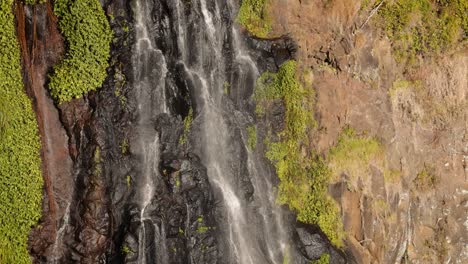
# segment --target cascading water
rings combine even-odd
[[[260,264],[265,263],[282,263],[288,246],[288,237],[283,228],[281,209],[275,204],[275,196],[271,179],[272,172],[268,170],[263,160],[246,147],[246,138],[242,132],[252,119],[249,113],[231,100],[225,90],[229,85],[232,93],[244,93],[245,87],[252,87],[259,72],[254,62],[244,50],[237,31],[233,24],[237,8],[232,1],[200,0],[185,1],[181,0],[136,0],[134,8],[136,24],[136,43],[133,61],[135,87],[139,118],[136,155],[141,156],[143,169],[136,185],[140,196],[140,215],[141,227],[139,234],[138,263],[167,263],[164,224],[158,226],[145,211],[155,195],[154,177],[160,177],[158,170],[160,145],[158,141],[159,136],[154,127],[154,117],[163,113],[168,113],[165,82],[168,70],[181,65],[187,74],[186,81],[192,84],[192,102],[195,107],[195,118],[194,125],[197,132],[192,135],[195,151],[206,168],[211,185],[217,192],[217,196],[222,202],[222,216],[218,220],[220,228],[219,235],[226,247],[223,251],[230,253],[222,257],[222,263]],[[155,22],[151,19],[156,3],[158,7],[168,9],[167,13],[172,15]],[[161,23],[162,30],[156,32],[154,23]],[[252,194],[247,196],[245,185],[251,186]],[[175,46],[176,53],[167,46],[169,41]],[[158,252],[150,252],[156,248]],[[147,230],[151,226],[151,233]]]
[[[141,171],[136,183],[138,190],[140,210],[140,223],[141,227],[138,239],[139,246],[138,251],[138,262],[143,264],[152,263],[157,260],[158,263],[167,263],[164,232],[160,232],[160,229],[157,224],[153,222],[152,218],[146,215],[146,211],[147,207],[151,202],[155,194],[155,189],[154,178],[160,176],[158,168],[160,160],[159,153],[160,149],[159,136],[154,127],[153,122],[153,117],[159,114],[166,113],[167,111],[164,82],[167,72],[165,59],[161,51],[155,48],[154,40],[149,33],[149,28],[151,24],[151,10],[148,4],[149,0],[136,0],[134,10],[136,21],[136,38],[135,51],[133,62],[134,77],[137,105],[138,120],[136,150],[135,152],[141,159],[142,166]],[[154,244],[159,244],[158,250],[154,249]],[[148,228],[152,229],[150,233]]]

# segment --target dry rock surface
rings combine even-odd
[[[383,150],[383,157],[377,161],[372,159],[362,173],[352,176],[343,174],[336,178],[330,188],[331,193],[340,205],[344,226],[347,233],[346,246],[358,263],[468,263],[468,219],[467,213],[468,183],[468,51],[463,48],[421,60],[418,66],[410,69],[396,62],[392,50],[392,44],[381,31],[370,11],[361,10],[361,1],[353,0],[320,1],[306,0],[274,0],[271,7],[274,35],[290,35],[298,44],[297,58],[303,69],[310,70],[310,77],[317,95],[316,117],[319,122],[319,135],[314,137],[315,147],[325,155],[335,145],[342,130],[350,126],[360,134],[377,139]]]

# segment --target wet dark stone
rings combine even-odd
[[[112,14],[111,28],[115,32],[107,78],[101,89],[79,99],[59,106],[61,121],[68,135],[70,155],[73,161],[73,183],[75,188],[70,203],[70,218],[63,230],[63,251],[51,254],[50,249],[32,254],[35,263],[50,263],[53,258],[60,263],[140,263],[139,255],[145,254],[149,263],[228,263],[230,247],[223,239],[227,233],[225,210],[219,188],[215,188],[210,182],[207,174],[210,164],[204,164],[201,136],[204,106],[201,99],[201,80],[188,71],[186,67],[197,63],[197,58],[202,50],[198,48],[201,36],[200,13],[194,11],[199,1],[184,1],[183,14],[187,22],[186,38],[194,46],[189,48],[187,61],[181,62],[182,52],[177,44],[176,15],[173,0],[153,0],[151,36],[166,59],[168,73],[164,79],[168,110],[165,115],[152,112],[148,127],[157,134],[160,144],[159,154],[158,175],[151,175],[155,192],[143,214],[140,199],[142,191],[138,182],[143,171],[141,157],[137,153],[138,146],[131,145],[139,135],[138,126],[138,102],[135,95],[136,69],[132,68],[136,30],[131,1],[122,0],[102,1],[108,15]],[[234,143],[223,150],[230,153],[233,158],[226,163],[237,166],[228,172],[233,176],[232,183],[239,192],[244,205],[259,215],[259,205],[255,200],[254,184],[249,176],[248,152],[243,140],[243,128],[254,121],[246,115],[254,116],[253,96],[255,76],[247,63],[235,66],[233,62],[234,53],[231,33],[225,33],[222,54],[226,61],[224,72],[228,79],[222,101],[222,114],[225,118],[229,141]],[[284,61],[295,58],[297,47],[289,37],[268,40],[242,35],[249,48],[248,52],[262,73],[266,70],[275,71]],[[310,226],[300,225],[295,232],[295,221],[288,221],[286,229],[295,235],[296,248],[290,250],[298,263],[308,263],[319,256],[319,252],[330,252],[334,263],[342,263],[343,258],[340,252],[330,247],[328,241],[318,232],[311,232]],[[271,120],[275,132],[281,131],[284,123],[284,105],[279,101],[272,106]],[[233,21],[226,9],[224,1],[218,1],[224,11],[219,19],[225,23],[228,32],[232,29]],[[185,131],[183,119],[188,116],[191,107],[194,119],[189,131]],[[153,69],[143,68],[141,74],[161,74],[161,66],[156,64]],[[261,175],[273,183],[278,182],[270,163],[269,175]],[[208,58],[202,68],[207,70],[213,67],[215,60]],[[150,61],[157,64],[159,54],[151,54]],[[180,139],[185,132],[188,139],[185,144],[181,144]],[[139,248],[143,239],[149,247],[144,250]],[[215,1],[209,1],[207,8],[213,11]],[[253,224],[261,221],[260,216],[249,220]],[[266,248],[260,248],[262,254],[266,253]]]

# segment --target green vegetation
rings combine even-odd
[[[395,99],[400,92],[408,90],[413,87],[418,88],[422,86],[421,81],[420,81],[399,80],[401,79],[394,81],[392,86],[389,91],[389,94],[392,99]]]
[[[286,248],[284,252],[283,259],[283,264],[289,264],[290,262],[290,257],[289,248]]]
[[[211,228],[206,226],[205,226],[201,226],[197,228],[197,233],[203,233],[209,230]]]
[[[184,130],[182,135],[180,139],[179,138],[179,143],[180,145],[184,145],[187,141],[188,134],[190,131],[191,125],[193,121],[193,109],[191,108],[190,107],[188,115],[185,117],[184,122]]]
[[[367,174],[369,163],[372,161],[383,167],[384,165],[384,153],[383,148],[379,142],[375,139],[370,137],[357,135],[354,129],[347,127],[342,132],[336,145],[330,149],[328,157],[329,165],[336,180],[342,173],[346,173],[351,179]]]
[[[322,254],[320,258],[317,260],[311,262],[311,264],[329,264],[330,262],[330,255],[327,253],[323,253],[325,254]]]
[[[12,13],[13,0],[2,0],[0,4],[0,125],[1,134],[0,143],[0,263],[9,263],[22,264],[31,262],[27,249],[27,240],[31,227],[35,225],[41,216],[41,208],[43,180],[41,175],[40,142],[36,121],[31,102],[23,89],[20,60],[20,51],[15,32],[14,17]]]
[[[54,4],[54,12],[59,18],[59,25],[68,47],[65,59],[59,65],[54,68],[54,73],[51,77],[49,87],[52,96],[61,103],[79,97],[88,92],[96,89],[101,86],[107,74],[106,69],[109,65],[108,61],[110,52],[110,45],[113,35],[103,10],[98,0],[84,0],[80,1],[62,0],[56,0]]]
[[[177,171],[173,174],[175,178],[175,185],[176,187],[180,187],[181,185],[181,180],[180,171]]]
[[[100,176],[102,172],[101,159],[100,148],[98,147],[96,147],[94,154],[93,160],[94,172],[94,176]]]
[[[134,253],[131,249],[131,248],[126,245],[125,245],[121,247],[121,253],[124,255],[131,254],[129,253]]]
[[[243,0],[238,14],[237,21],[246,28],[249,32],[258,37],[266,37],[271,30],[271,19],[268,14],[268,4],[269,0]]]
[[[283,64],[277,73],[265,73],[258,79],[255,97],[257,101],[257,106],[263,107],[273,100],[283,100],[286,109],[284,130],[279,133],[279,140],[275,142],[265,140],[267,148],[266,157],[274,163],[280,181],[278,199],[281,204],[286,204],[297,213],[298,220],[307,223],[319,225],[322,230],[334,245],[342,246],[343,229],[337,206],[333,200],[328,194],[328,185],[330,178],[330,172],[323,159],[314,153],[306,151],[310,147],[307,130],[315,128],[316,123],[312,116],[314,96],[313,91],[304,89],[297,73],[297,65],[295,61],[288,61]]]
[[[230,83],[228,82],[224,82],[223,87],[223,93],[226,95],[230,94],[229,93],[230,87]]]
[[[434,172],[434,168],[426,166],[417,174],[417,175],[415,179],[413,181],[415,188],[420,191],[427,191],[432,189],[435,188],[435,187],[437,183],[437,179]]]
[[[247,141],[247,145],[250,150],[254,150],[257,144],[257,134],[256,127],[254,126],[251,126],[247,127],[247,133],[248,137]]]
[[[411,64],[415,63],[416,55],[426,55],[444,51],[451,47],[460,40],[466,40],[468,27],[468,0],[396,0],[385,2],[379,12],[386,34],[393,42],[393,47],[397,60]]]
[[[24,2],[29,5],[40,4],[44,3],[47,1],[45,0],[25,0]]]
[[[4,135],[5,130],[8,125],[8,121],[7,117],[8,117],[7,113],[6,102],[2,101],[0,101],[0,141]]]
[[[121,153],[124,155],[128,153],[129,147],[129,143],[127,138],[124,138],[120,145]]]
[[[178,232],[179,235],[184,236],[185,235],[185,231],[183,229],[179,227]]]
[[[130,188],[132,180],[131,181],[131,177],[132,176],[128,175],[126,177],[126,183],[128,188]]]

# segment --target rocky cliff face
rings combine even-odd
[[[47,90],[48,75],[66,49],[56,25],[51,2],[32,7],[17,5],[16,14],[27,91],[33,100],[40,129],[45,185],[42,220],[30,234],[29,249],[34,263],[286,263],[309,263],[325,253],[331,254],[330,263],[463,263],[467,261],[466,209],[467,141],[467,52],[461,48],[434,58],[426,58],[421,66],[411,70],[396,63],[390,42],[369,17],[371,10],[361,8],[362,1],[272,1],[271,11],[275,38],[266,40],[252,37],[240,32],[234,22],[239,1],[177,0],[101,0],[114,33],[108,76],[102,88],[79,99],[58,105],[52,101]],[[352,127],[359,133],[379,140],[383,150],[382,158],[372,159],[357,173],[336,174],[329,191],[339,203],[347,237],[344,252],[333,248],[318,227],[297,223],[289,209],[275,204],[275,187],[278,183],[273,167],[262,155],[263,149],[249,150],[247,127],[256,123],[253,96],[256,78],[265,70],[274,71],[287,59],[296,59],[309,74],[306,78],[316,91],[316,118],[319,124],[318,132],[312,135],[315,149],[326,158],[337,142],[344,128]],[[268,124],[279,132],[284,119],[284,106],[279,103],[272,107],[274,124]]]
[[[29,248],[34,263],[281,263],[288,260],[292,263],[308,263],[326,253],[330,253],[332,263],[346,263],[351,259],[330,245],[324,235],[315,227],[298,224],[290,211],[275,204],[274,190],[277,180],[269,162],[247,148],[245,128],[254,121],[252,94],[258,73],[267,70],[275,71],[282,62],[295,56],[297,48],[291,39],[283,37],[272,40],[258,40],[238,33],[234,25],[234,15],[238,7],[236,1],[214,1],[115,0],[101,2],[108,16],[115,35],[111,52],[111,63],[106,80],[101,89],[67,103],[54,104],[47,91],[48,74],[60,58],[64,44],[56,27],[57,21],[52,12],[51,1],[34,7],[18,5],[18,30],[22,36],[23,64],[29,93],[33,99],[40,127],[45,185],[42,221],[30,234]]]
[[[331,147],[336,145],[342,129],[349,126],[369,136],[377,138],[384,148],[384,165],[379,161],[371,161],[359,175],[341,174],[335,179],[331,191],[340,205],[345,228],[348,233],[347,246],[359,263],[463,263],[467,261],[466,235],[467,143],[468,120],[467,115],[467,60],[466,46],[463,42],[453,49],[439,55],[420,57],[420,64],[416,67],[408,67],[396,61],[392,43],[381,31],[375,8],[366,8],[361,5],[368,1],[274,1],[271,10],[277,36],[288,32],[298,44],[298,61],[312,72],[309,76],[317,93],[317,114],[320,130],[315,139],[315,145],[325,156]],[[390,177],[387,169],[395,173]]]

